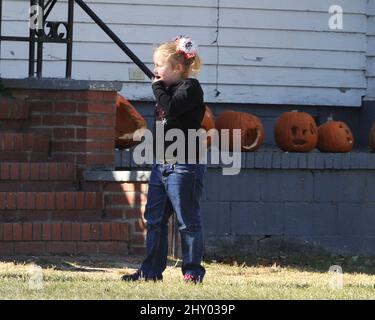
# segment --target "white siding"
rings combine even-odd
[[[170,39],[180,34],[189,34],[199,43],[201,54],[205,64],[199,78],[204,87],[206,102],[327,105],[350,106],[360,106],[362,98],[366,93],[366,49],[370,74],[368,79],[369,87],[375,87],[371,75],[375,76],[375,69],[371,56],[375,50],[375,35],[366,37],[368,19],[366,14],[367,0],[337,0],[333,3],[343,6],[344,12],[344,30],[332,31],[328,27],[330,0],[201,0],[197,1],[187,0],[86,0],[88,4],[147,65],[152,69],[152,51],[154,44]],[[75,14],[73,79],[118,80],[124,82],[123,94],[133,100],[153,100],[148,78],[143,81],[129,81],[129,68],[135,66],[89,18],[77,5]],[[1,55],[1,77],[27,77],[27,48],[26,44],[2,42]],[[6,0],[3,5],[4,17],[3,34],[27,35],[28,0]],[[45,55],[44,76],[64,76],[64,46],[45,44]],[[49,19],[63,19],[66,15],[66,3],[60,0]],[[218,12],[218,48],[216,45]],[[216,87],[222,93],[215,98]],[[366,48],[374,48],[372,53]]]
[[[367,23],[368,27],[367,32],[367,50],[366,54],[367,62],[367,88],[365,100],[375,100],[375,0],[369,0],[368,5],[367,13],[368,17],[368,21]]]

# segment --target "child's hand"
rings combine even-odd
[[[152,80],[152,84],[156,83],[157,82],[165,80],[163,78],[159,76],[155,76]]]

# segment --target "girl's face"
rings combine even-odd
[[[174,69],[171,63],[167,61],[166,56],[159,52],[155,52],[153,58],[155,67],[154,68],[154,73],[156,77],[161,79],[165,82],[166,86],[169,86],[175,83],[176,83],[182,79],[183,66],[181,64],[177,64]]]

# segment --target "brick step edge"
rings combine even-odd
[[[50,161],[51,157],[46,153],[27,151],[24,152],[20,151],[15,152],[13,151],[7,151],[5,152],[0,150],[0,162],[41,162]]]
[[[50,138],[47,134],[33,133],[10,133],[0,132],[0,151],[17,152],[30,152],[43,153],[47,154],[49,151],[50,142]]]
[[[14,98],[8,97],[0,96],[0,120],[4,119],[19,120],[27,119],[29,115],[29,107],[25,100],[25,99]]]
[[[21,241],[19,242],[0,242],[0,255],[4,256],[23,255],[27,256],[34,255],[70,255],[68,256],[77,255],[90,255],[103,254],[116,255],[143,254],[145,253],[142,247],[141,250],[135,249],[134,250],[129,247],[129,243],[125,241],[90,241],[86,242],[82,241],[39,241]]]
[[[64,210],[66,209],[71,210],[94,209],[103,209],[104,202],[103,200],[103,192],[88,192],[76,191],[62,192],[56,191],[58,192],[0,192],[0,210]]]
[[[4,162],[0,164],[0,180],[17,180],[28,181],[26,180],[35,181],[52,181],[50,180],[58,181],[67,180],[74,181],[76,178],[77,171],[75,163],[59,162],[38,162],[34,163],[24,162]]]
[[[21,181],[5,181],[0,180],[0,192],[49,192],[53,191],[55,192],[78,191],[83,191],[79,188],[79,184],[75,181]]]
[[[0,223],[0,243],[30,241],[30,242],[39,241],[47,242],[52,241],[58,241],[62,242],[69,241],[130,241],[130,224],[126,222],[89,222],[85,223],[79,222],[34,222],[22,223],[18,222],[16,223]]]

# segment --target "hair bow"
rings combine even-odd
[[[175,40],[177,44],[177,52],[180,53],[184,53],[185,57],[188,59],[195,57],[197,53],[197,46],[193,40],[189,37],[180,35],[180,36],[175,39]]]

